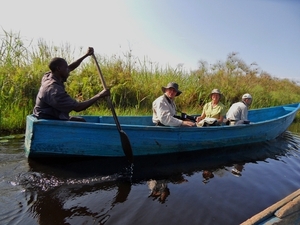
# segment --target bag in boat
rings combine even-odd
[[[212,126],[217,126],[217,119],[213,118],[206,118],[202,120],[196,124],[198,128],[199,127]]]

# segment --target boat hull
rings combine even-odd
[[[165,127],[153,125],[151,116],[119,116],[118,118],[122,128],[129,138],[134,156],[155,155],[186,152],[248,144],[266,141],[274,139],[286,130],[294,120],[296,114],[299,109],[299,103],[281,106],[250,110],[249,115],[250,124],[231,126],[189,127]],[[122,147],[119,133],[117,129],[112,116],[83,116],[88,122],[79,122],[37,119],[30,114],[27,118],[25,140],[25,152],[27,157],[66,156],[90,156],[113,157],[124,157],[124,153]]]

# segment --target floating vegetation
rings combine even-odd
[[[17,135],[12,135],[0,137],[0,143],[6,143],[10,141],[8,140],[18,139],[22,139],[26,136],[23,134],[15,134]]]

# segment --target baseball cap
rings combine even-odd
[[[252,99],[252,96],[248,93],[247,93],[243,95],[242,98],[243,99]]]

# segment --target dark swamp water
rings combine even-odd
[[[171,157],[159,157],[135,158],[134,165],[129,165],[125,158],[114,160],[92,158],[88,159],[36,160],[27,159],[24,155],[23,146],[24,142],[23,138],[16,139],[0,140],[0,194],[0,224],[44,225],[75,224],[127,224],[171,224],[175,225],[192,224],[234,225],[239,224],[300,188],[300,134],[299,123],[290,125],[290,129],[273,141],[257,144],[232,148],[220,149],[186,155],[175,155]]]

